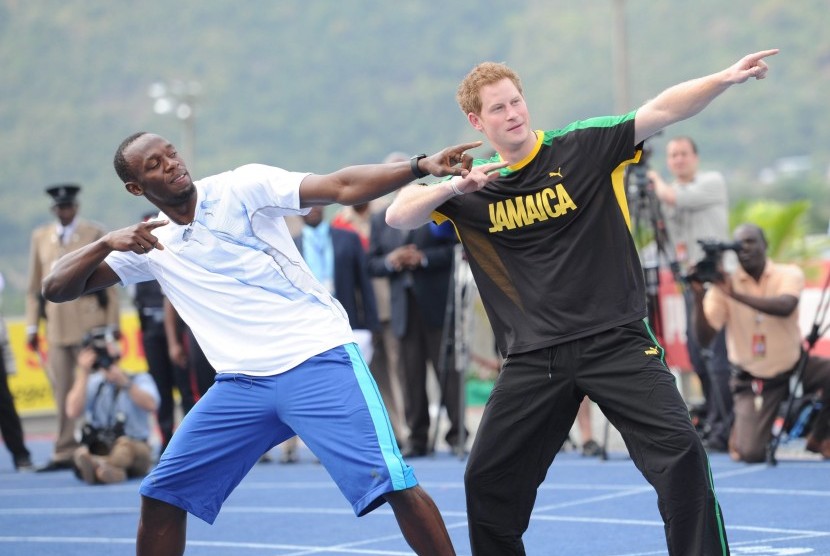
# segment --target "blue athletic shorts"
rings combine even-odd
[[[179,507],[209,523],[213,523],[224,501],[264,453],[297,433],[325,467],[359,517],[384,504],[383,494],[416,486],[417,482],[412,469],[403,461],[377,386],[357,347],[350,343],[315,356],[289,371],[275,376],[254,377],[240,374],[218,374],[213,385],[181,422],[155,469],[142,482],[139,493]]]

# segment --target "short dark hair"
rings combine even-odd
[[[669,142],[680,142],[684,141],[688,143],[691,147],[694,154],[698,155],[698,148],[694,140],[688,136],[683,135],[677,136],[672,138]]]
[[[738,234],[742,229],[749,233],[755,234],[762,242],[766,249],[769,245],[764,229],[760,226],[754,223],[750,222],[745,222],[740,224],[734,229],[733,236]]]
[[[120,179],[125,183],[131,181],[135,181],[136,177],[131,171],[124,155],[124,152],[135,140],[148,133],[144,131],[140,131],[132,134],[122,141],[116,151],[113,162],[115,170]]]

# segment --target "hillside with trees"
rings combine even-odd
[[[536,128],[553,129],[580,118],[615,113],[622,98],[628,111],[673,83],[725,68],[746,53],[770,47],[781,48],[767,80],[728,92],[699,116],[652,140],[652,166],[664,171],[662,151],[667,136],[689,133],[700,143],[702,165],[725,173],[735,201],[756,197],[781,200],[810,199],[809,231],[825,231],[830,213],[827,174],[830,163],[830,126],[823,125],[830,85],[830,10],[825,0],[734,0],[728,3],[706,0],[690,3],[627,0],[476,2],[413,0],[409,2],[260,0],[232,3],[186,0],[173,4],[156,0],[128,4],[73,0],[58,3],[0,0],[0,124],[4,141],[0,154],[0,270],[6,276],[5,313],[20,313],[30,230],[50,219],[45,186],[72,180],[83,185],[81,214],[113,229],[134,222],[150,205],[125,193],[112,170],[112,153],[124,137],[140,128],[161,133],[193,152],[194,178],[253,161],[322,174],[348,164],[378,161],[391,151],[430,152],[455,142],[478,139],[454,103],[455,86],[472,66],[483,60],[505,61],[521,73]],[[199,84],[192,101],[193,120],[154,112],[153,84]],[[627,48],[621,48],[614,18],[623,7]],[[627,67],[624,92],[619,85],[618,67]]]

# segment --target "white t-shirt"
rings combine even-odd
[[[271,375],[287,371],[313,356],[334,347],[355,341],[346,314],[342,307],[313,276],[296,247],[283,216],[307,214],[299,205],[299,185],[307,175],[257,163],[196,181],[197,203],[194,221],[188,225],[178,225],[161,213],[171,223],[153,230],[164,248],[141,256],[131,252],[113,252],[104,260],[120,278],[123,285],[156,279],[179,314],[191,328],[201,348],[217,372]]]

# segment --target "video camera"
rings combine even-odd
[[[713,282],[722,278],[722,274],[718,270],[718,266],[723,252],[728,250],[737,251],[741,249],[741,242],[725,242],[703,239],[705,240],[697,240],[704,252],[704,256],[683,279],[687,282],[696,282],[700,283]]]
[[[82,341],[82,347],[86,348],[89,347],[95,351],[96,357],[92,366],[93,370],[107,369],[121,358],[117,351],[117,346],[115,337],[111,329],[107,327],[97,327],[89,331],[84,337]]]
[[[647,174],[650,167],[649,160],[652,153],[651,145],[646,141],[643,145],[640,157],[638,162],[629,165],[627,178],[628,182],[628,189],[630,194],[638,193],[642,194],[648,189],[649,181]]]

